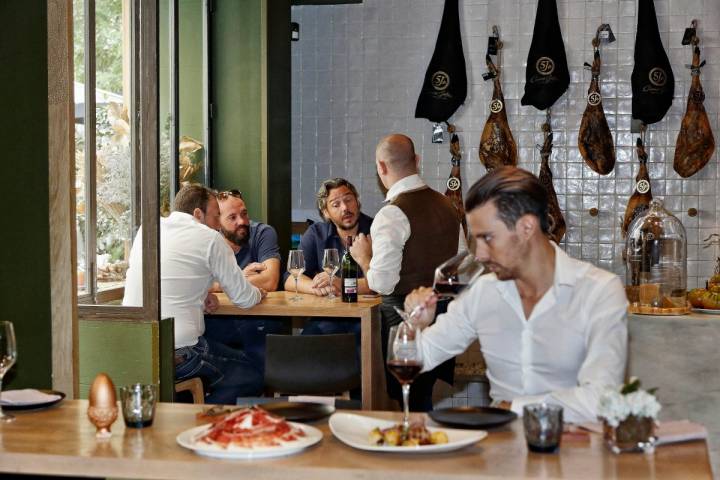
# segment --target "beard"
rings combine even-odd
[[[376,173],[376,179],[378,187],[383,196],[384,198],[388,192],[388,188],[386,188],[382,181],[382,180],[377,172]]]
[[[239,247],[243,247],[247,245],[249,241],[249,226],[241,226],[234,230],[227,230],[221,226],[221,231],[224,237],[230,241],[234,244]]]

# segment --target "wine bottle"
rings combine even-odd
[[[357,302],[358,265],[350,253],[350,248],[352,245],[352,236],[347,236],[347,248],[342,259],[342,302]]]

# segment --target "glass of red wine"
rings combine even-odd
[[[402,388],[403,406],[403,431],[407,432],[410,424],[409,417],[409,401],[410,385],[419,374],[423,365],[422,353],[420,347],[420,329],[407,322],[402,322],[390,328],[388,344],[387,367],[400,383]]]

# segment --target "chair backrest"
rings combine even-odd
[[[309,335],[266,335],[265,388],[270,391],[289,394],[332,394],[349,391],[360,386],[360,370],[354,333],[345,334]]]

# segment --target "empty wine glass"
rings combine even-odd
[[[6,321],[0,321],[0,400],[2,389],[2,380],[6,372],[13,366],[16,361],[17,355],[16,341],[14,332],[13,323]],[[5,414],[2,409],[2,404],[0,401],[0,422],[11,422],[15,420],[14,416],[9,414]]]
[[[333,283],[335,274],[339,268],[340,265],[338,249],[334,248],[324,249],[323,264],[323,270],[329,275],[330,279],[330,292],[327,296],[328,299],[332,299],[336,298],[334,291],[334,283]]]
[[[418,328],[406,322],[402,322],[397,325],[391,327],[389,333],[387,361],[387,367],[400,383],[402,388],[403,406],[403,431],[407,432],[409,428],[409,401],[410,385],[419,374],[423,366],[423,360],[420,345],[421,332]]]
[[[484,272],[484,265],[476,258],[474,254],[466,250],[462,250],[457,254],[441,264],[435,269],[434,278],[433,289],[438,296],[443,297],[456,297],[479,278]],[[397,307],[394,307],[396,311],[404,321],[408,322],[422,311],[424,307],[422,305],[418,305],[409,313]]]
[[[298,291],[298,281],[299,277],[305,270],[305,265],[304,254],[302,250],[290,250],[288,260],[287,271],[294,277],[295,283],[295,295],[289,299],[292,301],[298,301],[302,299]]]

